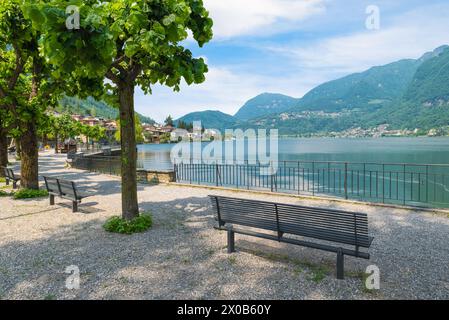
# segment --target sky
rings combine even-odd
[[[299,98],[318,85],[343,76],[406,58],[417,58],[443,44],[449,44],[449,1],[445,0],[289,0],[203,0],[214,22],[214,38],[201,49],[191,38],[183,43],[197,57],[204,57],[210,69],[203,84],[189,86],[182,84],[180,93],[158,85],[154,86],[152,95],[145,95],[141,90],[137,90],[135,105],[137,111],[161,123],[169,115],[176,119],[190,112],[209,110],[215,110],[234,115],[246,101],[264,92],[279,93]]]

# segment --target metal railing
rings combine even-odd
[[[81,153],[88,154],[93,154],[103,152],[106,150],[112,150],[119,149],[121,145],[115,144],[106,145],[96,144],[87,146],[86,144],[77,144],[77,151]]]
[[[177,182],[192,184],[228,187],[251,190],[266,190],[275,192],[304,195],[334,197],[362,201],[398,204],[420,207],[424,206],[429,207],[449,208],[449,165],[393,163],[322,162],[318,161],[283,161],[264,166],[259,163],[253,164],[246,162],[241,163],[217,162],[208,163],[191,161],[186,163],[182,162],[174,164],[175,178]],[[80,169],[112,175],[121,175],[120,157],[92,155],[75,155],[72,162],[72,166]]]
[[[91,155],[77,154],[73,156],[71,165],[75,168],[88,171],[95,172],[112,175],[121,175],[121,165],[119,156],[109,156]]]
[[[265,166],[258,164],[240,163],[196,163],[192,161],[187,163],[178,163],[174,165],[176,181],[184,183],[220,186],[256,190],[268,190],[273,192],[292,193],[300,195],[327,196],[363,201],[408,205],[449,208],[449,165],[390,163],[363,163],[341,162],[299,161],[284,161]],[[269,166],[276,169],[270,171]]]

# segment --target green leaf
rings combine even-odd
[[[46,19],[41,10],[36,6],[28,6],[26,9],[26,13],[29,18],[36,24],[39,26],[43,25],[46,21]]]

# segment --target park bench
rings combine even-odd
[[[368,234],[368,218],[366,214],[349,212],[338,210],[308,207],[269,202],[217,196],[209,196],[212,202],[212,206],[215,212],[218,225],[217,229],[227,231],[228,253],[235,252],[235,233],[267,239],[336,253],[337,257],[336,273],[338,279],[344,279],[344,255],[367,259],[371,258],[369,253],[360,251],[360,248],[369,248],[373,240]],[[270,234],[254,231],[256,229],[274,232]],[[284,236],[287,234],[303,237],[300,239]],[[235,228],[236,225],[250,228]],[[320,240],[319,242],[313,240]]]
[[[83,199],[89,196],[80,192],[77,188],[74,182],[52,177],[48,177],[44,176],[44,179],[47,191],[48,191],[50,200],[50,206],[55,204],[54,197],[58,196],[64,199],[71,200],[72,202],[72,211],[77,213],[78,209],[78,203],[81,203],[82,199]]]
[[[9,184],[11,180],[13,184],[13,189],[16,189],[17,187],[17,182],[21,180],[21,179],[20,175],[16,175],[12,169],[4,167],[4,169],[3,167],[5,177],[6,185],[10,185]]]

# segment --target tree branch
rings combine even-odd
[[[19,77],[23,70],[25,64],[22,57],[21,52],[19,48],[16,44],[13,44],[14,49],[16,57],[16,66],[12,76],[9,80],[8,83],[8,89],[11,90],[14,88],[17,82]]]
[[[142,71],[142,67],[141,64],[134,64],[131,69],[129,73],[129,79],[134,82],[134,81],[140,73]]]
[[[120,77],[113,73],[111,69],[107,71],[106,76],[106,77],[112,81],[116,84],[119,84],[121,81]]]

